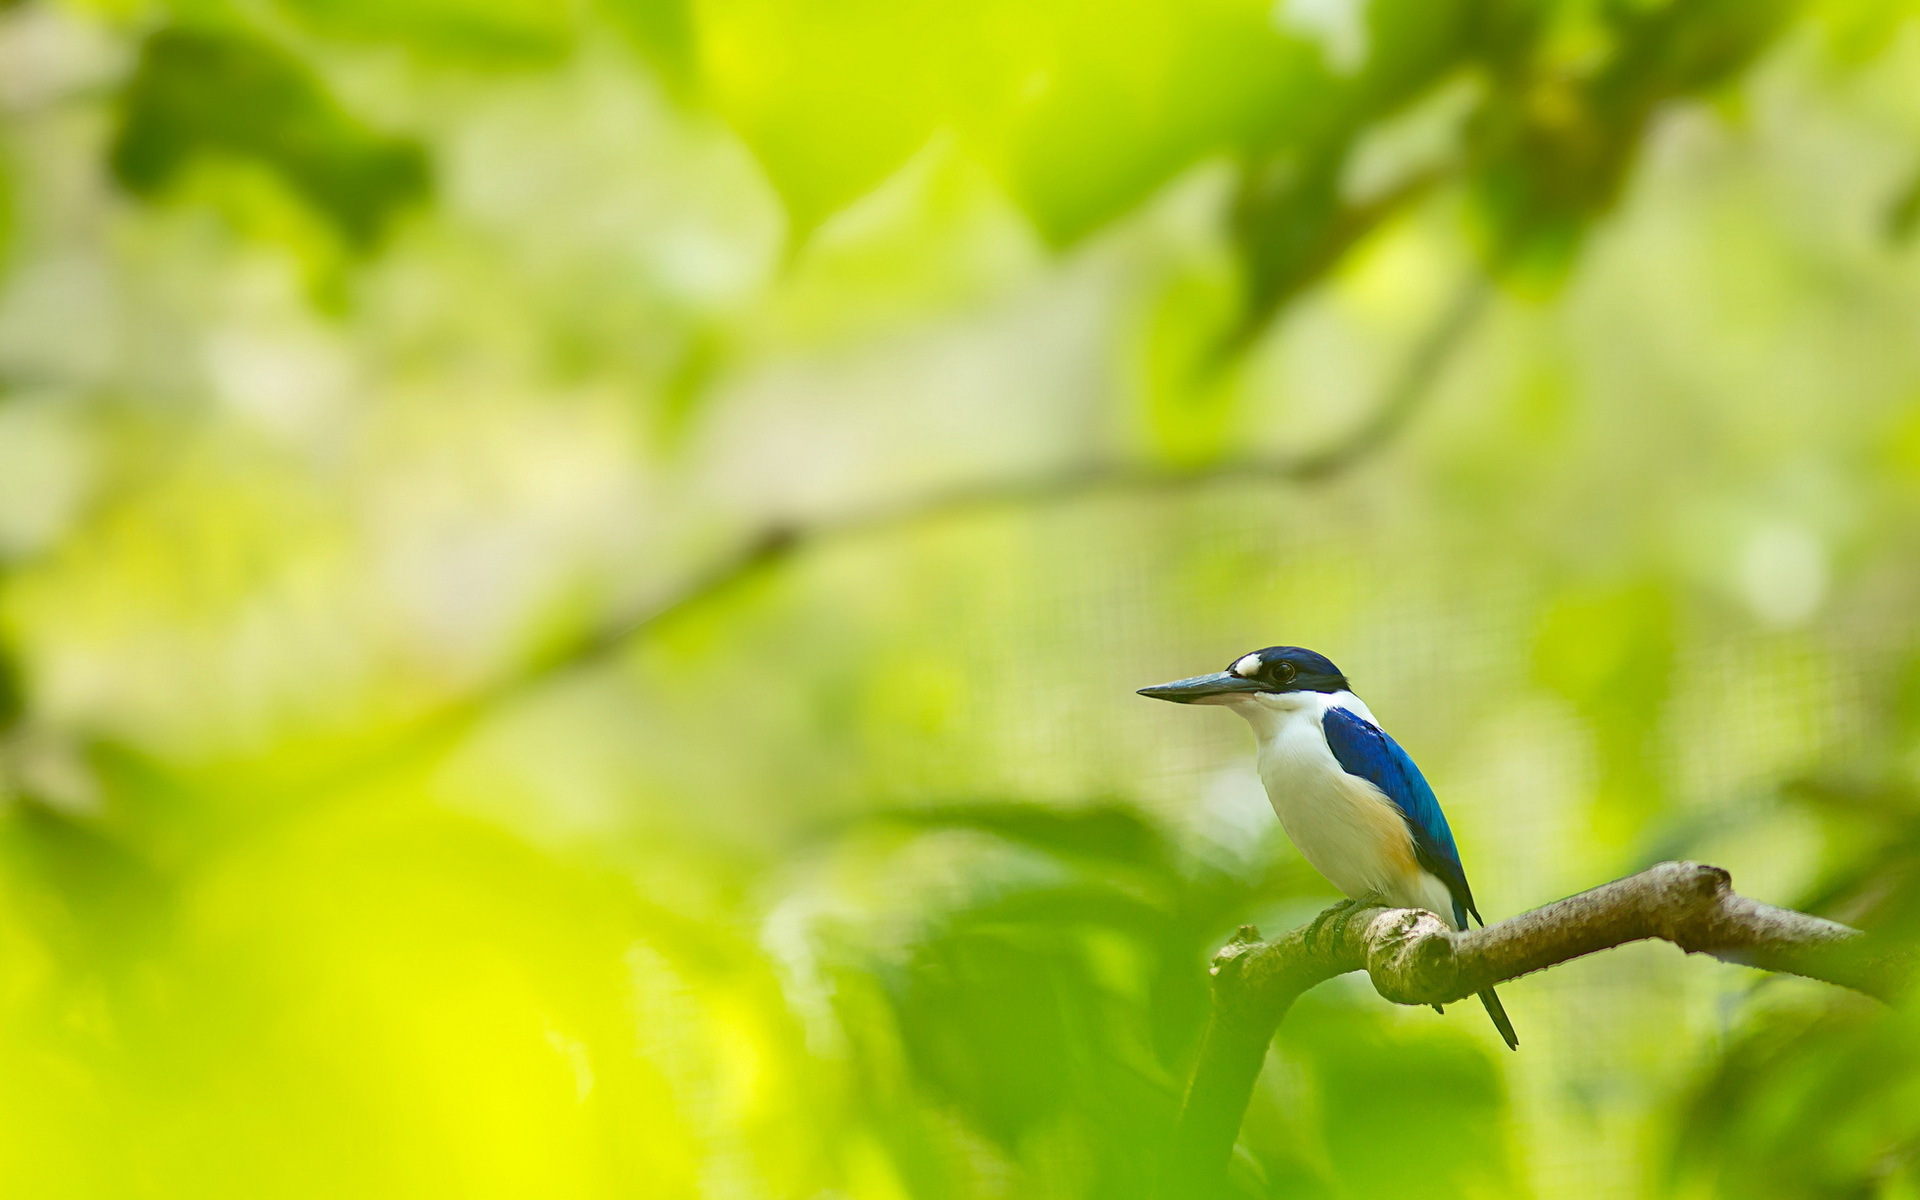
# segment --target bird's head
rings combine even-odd
[[[1332,693],[1349,690],[1348,681],[1332,661],[1317,652],[1294,646],[1273,646],[1245,654],[1235,660],[1225,670],[1138,689],[1138,695],[1180,703],[1232,704],[1264,697],[1280,698],[1304,692]]]

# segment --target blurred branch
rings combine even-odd
[[[1222,1193],[1226,1167],[1268,1045],[1293,1002],[1311,988],[1340,974],[1364,969],[1383,998],[1410,1005],[1451,1003],[1508,980],[1630,942],[1656,938],[1730,962],[1832,982],[1891,1002],[1902,993],[1915,968],[1913,949],[1886,945],[1857,930],[1799,912],[1765,905],[1734,893],[1728,872],[1716,867],[1686,862],[1670,862],[1475,931],[1455,933],[1433,914],[1413,909],[1362,908],[1313,937],[1311,925],[1266,942],[1248,925],[1216,956],[1212,969],[1213,1010],[1179,1120],[1162,1192],[1169,1197],[1215,1197]]]
[[[1905,182],[1888,207],[1884,223],[1887,240],[1894,245],[1902,244],[1913,235],[1916,226],[1920,226],[1920,168],[1916,168]]]
[[[643,613],[618,621],[546,657],[505,685],[513,689],[603,656],[632,639],[712,599],[749,576],[802,550],[831,542],[992,508],[1052,504],[1104,493],[1175,493],[1223,482],[1321,483],[1348,471],[1389,444],[1413,416],[1486,306],[1492,287],[1478,276],[1467,282],[1414,347],[1368,417],[1338,441],[1316,450],[1292,454],[1251,455],[1190,466],[1143,463],[1091,463],[1050,469],[1032,476],[964,485],[811,522],[770,524],[672,595]]]
[[[1049,505],[1102,494],[1171,494],[1228,482],[1307,484],[1324,482],[1352,469],[1390,444],[1420,407],[1485,308],[1493,288],[1478,275],[1468,280],[1410,351],[1370,414],[1346,435],[1321,449],[1291,454],[1252,455],[1187,466],[1146,463],[1095,463],[1053,468],[1030,476],[963,485],[809,522],[769,524],[661,600],[546,648],[513,671],[431,715],[382,749],[313,781],[314,791],[329,791],[375,776],[455,742],[479,720],[501,704],[567,672],[603,661],[631,642],[716,599],[737,586],[806,549],[993,508]]]
[[[604,661],[635,640],[699,608],[802,551],[844,540],[994,508],[1049,505],[1102,494],[1170,494],[1228,482],[1307,484],[1324,482],[1353,468],[1391,443],[1430,394],[1453,354],[1468,336],[1492,294],[1491,283],[1479,276],[1469,279],[1415,344],[1370,414],[1346,435],[1321,449],[1293,454],[1252,455],[1189,466],[1142,463],[1094,463],[1054,468],[1030,476],[962,485],[806,523],[770,523],[661,600],[551,645],[493,682],[436,711],[370,753],[306,783],[305,791],[334,792],[429,757],[455,743],[491,711],[568,672]]]

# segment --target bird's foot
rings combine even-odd
[[[1343,933],[1353,913],[1362,903],[1352,899],[1344,899],[1317,915],[1307,928],[1303,936],[1304,943],[1309,950],[1318,950],[1322,932],[1329,923],[1333,924],[1336,937]]]
[[[1317,950],[1321,938],[1330,925],[1331,938],[1336,942],[1344,938],[1347,929],[1353,919],[1362,911],[1381,906],[1383,902],[1377,895],[1358,898],[1348,898],[1325,910],[1311,922],[1304,936],[1305,943],[1310,950]]]
[[[1337,938],[1344,938],[1348,926],[1357,915],[1366,910],[1380,906],[1382,902],[1378,896],[1369,895],[1358,899],[1351,900],[1341,913],[1333,919],[1334,933]]]

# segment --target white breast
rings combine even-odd
[[[1246,711],[1259,742],[1258,768],[1269,799],[1286,833],[1309,863],[1348,897],[1380,899],[1395,905],[1425,908],[1451,920],[1451,898],[1444,885],[1417,864],[1411,835],[1401,814],[1372,783],[1346,773],[1334,757],[1325,738],[1321,717],[1329,706],[1343,707],[1372,722],[1366,706],[1350,694],[1290,693],[1285,704],[1261,705],[1261,712]]]

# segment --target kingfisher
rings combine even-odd
[[[1257,741],[1257,769],[1279,821],[1304,858],[1348,898],[1343,916],[1371,904],[1430,910],[1458,930],[1466,930],[1469,917],[1482,923],[1452,833],[1431,787],[1409,755],[1384,730],[1335,664],[1319,653],[1296,646],[1272,646],[1242,655],[1222,671],[1139,689],[1139,695],[1179,703],[1225,705],[1250,722]],[[1496,993],[1489,988],[1478,995],[1508,1048],[1517,1048],[1518,1038]]]

